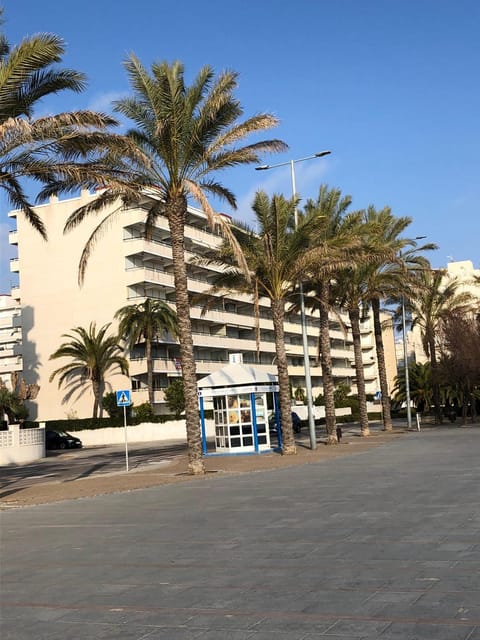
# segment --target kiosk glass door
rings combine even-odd
[[[215,440],[216,450],[236,452],[255,452],[254,428],[251,393],[214,397]],[[255,404],[258,446],[260,450],[270,448],[265,394],[255,394]]]

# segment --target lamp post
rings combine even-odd
[[[317,445],[316,439],[315,422],[313,412],[313,401],[308,344],[307,324],[305,310],[305,304],[302,284],[300,281],[299,285],[301,322],[305,379],[307,402],[308,417],[310,444],[311,449],[316,449]],[[272,165],[264,165],[256,167],[256,170],[266,170],[289,165],[291,173],[292,195],[295,200],[296,195],[295,164],[301,162],[329,155],[332,151],[322,151],[313,155]],[[295,229],[298,224],[298,212],[295,205],[294,215]]]
[[[406,335],[406,321],[405,302],[405,298],[402,294],[402,324],[403,346],[404,357],[405,377],[406,404],[407,410],[407,429],[410,430],[412,425],[410,391],[409,377],[408,358],[408,353]]]
[[[402,294],[402,325],[403,347],[404,356],[405,378],[405,391],[406,395],[407,417],[407,429],[410,430],[412,426],[410,387],[409,373],[408,360],[407,338],[406,327],[406,319],[405,298]],[[418,240],[426,238],[426,236],[417,236],[413,239]],[[402,255],[400,251],[400,256]]]

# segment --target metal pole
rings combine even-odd
[[[410,385],[409,378],[408,355],[407,342],[406,325],[405,299],[402,295],[402,322],[403,344],[404,357],[405,377],[406,400],[407,410],[407,428],[410,430],[412,426],[411,405],[410,400]]]
[[[310,446],[313,451],[317,446],[315,424],[313,410],[313,399],[311,378],[310,369],[309,352],[307,326],[303,288],[301,281],[299,284],[300,306],[302,336],[304,363],[307,404]],[[290,163],[291,169],[292,191],[294,200],[296,197],[296,188],[295,177],[294,162],[292,159]],[[295,205],[294,214],[295,229],[297,227],[298,221],[298,215],[297,208]]]
[[[128,473],[129,469],[128,446],[127,433],[127,428],[126,411],[126,407],[127,406],[123,405],[124,421],[124,427],[125,447],[126,466],[126,470]]]

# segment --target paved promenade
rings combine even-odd
[[[204,478],[128,492],[22,508],[2,513],[1,557],[2,640],[314,640],[360,640],[480,640],[480,427],[454,427],[405,434],[371,449],[303,465],[236,475],[212,473]]]

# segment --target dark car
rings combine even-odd
[[[58,431],[46,430],[45,437],[46,449],[63,449],[80,448],[82,447],[82,443],[80,439],[66,432],[62,431]]]
[[[297,413],[293,412],[291,414],[292,418],[292,422],[293,430],[296,434],[301,432],[302,424],[301,420]],[[277,427],[276,423],[275,414],[271,414],[269,418],[269,425],[270,431],[276,432]]]

